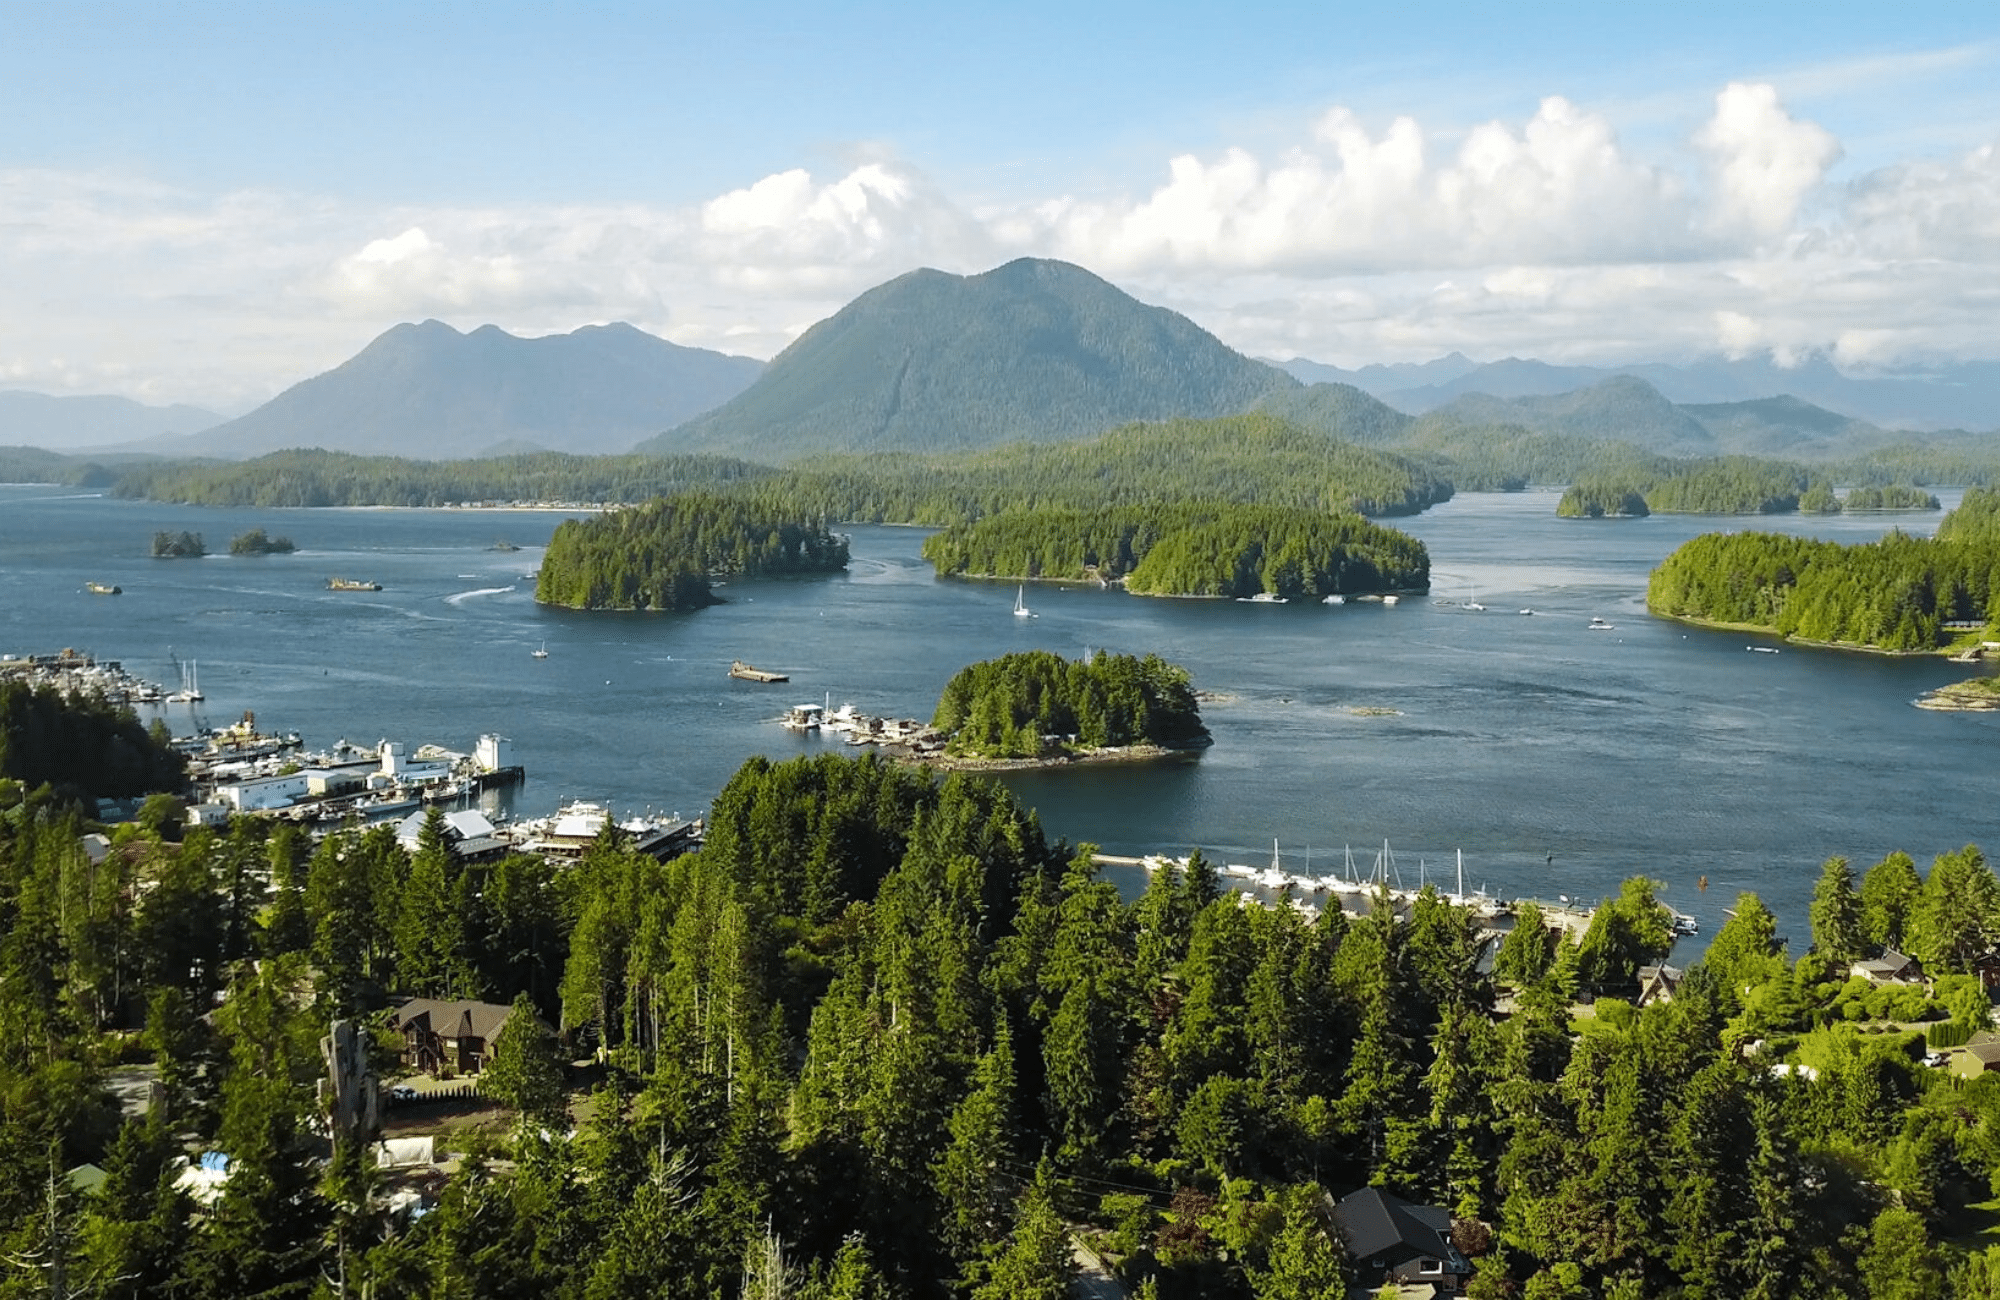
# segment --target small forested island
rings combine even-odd
[[[1211,742],[1187,671],[1154,655],[1097,654],[1075,661],[1048,651],[1028,651],[970,665],[954,675],[941,694],[932,727],[947,737],[946,757],[1001,760],[1071,760],[1112,750],[1156,752],[1196,749]]]
[[[155,558],[198,558],[207,555],[205,543],[201,534],[187,531],[174,532],[156,531],[153,536],[151,554]]]
[[[1852,545],[1767,533],[1705,534],[1679,547],[1652,573],[1648,586],[1648,608],[1656,614],[1702,623],[1762,629],[1820,644],[1894,652],[1934,653],[1964,639],[1995,639],[2000,633],[2000,489],[1972,489],[1958,509],[1941,521],[1937,538],[1914,538],[1896,532],[1876,542]]]
[[[263,528],[257,527],[233,538],[230,545],[230,554],[234,556],[250,556],[293,553],[296,549],[295,543],[287,536],[270,537]]]
[[[1819,480],[1800,466],[1742,456],[1677,463],[1660,473],[1616,473],[1583,477],[1570,487],[1558,503],[1557,514],[1562,517],[1642,516],[1652,513],[1761,514],[1788,513],[1801,508],[1801,500]],[[1814,495],[1814,506],[1823,510],[1833,496],[1829,487]]]
[[[923,553],[941,574],[1032,580],[1121,582],[1139,594],[1244,597],[1265,593],[1291,598],[1428,588],[1429,558],[1423,542],[1350,513],[1334,514],[1298,508],[1214,502],[1188,502],[1094,510],[1047,508],[1008,511],[944,530],[924,540]]]
[[[790,518],[745,500],[702,493],[690,493],[559,525],[552,536],[537,578],[536,598],[540,603],[592,610],[673,610],[697,608],[716,603],[712,590],[713,579],[834,572],[848,563],[848,542],[819,522]]]
[[[1841,504],[1843,509],[1849,511],[1880,510],[1904,511],[1917,510],[1937,511],[1942,508],[1938,497],[1920,487],[1908,484],[1891,484],[1887,485],[1864,485],[1851,488]]]

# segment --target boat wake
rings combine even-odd
[[[466,600],[476,597],[503,594],[515,591],[516,587],[512,585],[499,587],[476,589],[458,593],[445,597],[445,602],[454,606],[462,604]]]

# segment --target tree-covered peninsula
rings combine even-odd
[[[711,587],[714,579],[832,572],[846,567],[848,542],[819,523],[771,514],[746,501],[709,494],[690,494],[656,500],[629,510],[614,510],[589,520],[566,520],[553,533],[537,580],[536,599],[542,603],[585,609],[668,610],[696,608],[716,602]]]
[[[1426,588],[1429,580],[1429,553],[1420,541],[1350,513],[1334,514],[1298,508],[1209,502],[1098,509],[1049,508],[1008,511],[950,528],[926,538],[922,552],[941,574],[1018,579],[1123,581],[1129,590],[1143,594],[1239,597],[1268,593],[1290,598]]]
[[[1088,751],[1139,746],[1182,749],[1205,745],[1209,739],[1187,671],[1150,654],[1144,657],[1104,653],[1073,661],[1049,651],[1028,651],[970,665],[953,676],[941,696],[931,725],[948,737],[946,754],[973,758],[1030,759],[1073,755]]]
[[[2000,616],[2000,491],[1974,488],[1959,509],[1942,521],[1938,538],[1915,538],[1895,532],[1876,542],[1848,545],[1774,533],[1704,534],[1678,548],[1651,574],[1647,606],[1657,615],[1758,628],[1814,642],[1900,652],[1928,652],[1950,643],[1960,631],[1994,636]]]

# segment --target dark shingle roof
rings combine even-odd
[[[1333,1207],[1334,1218],[1352,1258],[1364,1264],[1378,1259],[1388,1266],[1414,1256],[1441,1259],[1451,1273],[1469,1273],[1470,1266],[1450,1243],[1451,1221],[1449,1212],[1440,1207],[1415,1205],[1371,1186],[1350,1194]]]

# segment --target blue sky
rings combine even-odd
[[[393,322],[427,316],[539,333],[621,318],[686,342],[767,356],[860,289],[922,264],[970,273],[1020,253],[1067,257],[1197,320],[1244,350],[1344,362],[1420,359],[1449,350],[1603,360],[1722,351],[1823,352],[1860,369],[2000,353],[1987,323],[2000,271],[2000,20],[1978,5],[1016,5],[989,14],[910,5],[157,4],[0,2],[0,280],[0,385],[243,406],[340,360]]]

